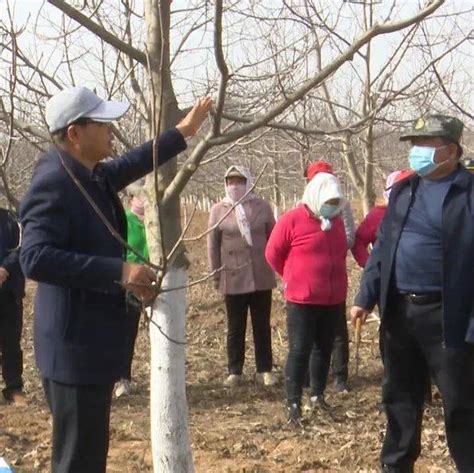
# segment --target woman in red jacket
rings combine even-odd
[[[287,301],[287,322],[289,349],[286,367],[286,385],[289,417],[289,421],[297,421],[301,416],[301,402],[303,385],[313,343],[321,350],[322,358],[320,379],[324,380],[319,392],[311,392],[311,403],[315,404],[323,400],[324,396],[336,326],[344,306],[347,290],[347,277],[346,264],[347,242],[344,226],[340,213],[344,202],[337,178],[329,173],[318,173],[306,187],[301,205],[283,215],[274,228],[267,245],[265,255],[268,262],[275,271],[282,276],[284,283],[284,295]]]
[[[386,188],[383,194],[384,202],[382,205],[376,205],[369,211],[364,219],[358,227],[355,236],[355,241],[351,250],[354,258],[360,267],[364,268],[368,260],[369,256],[368,246],[375,243],[379,227],[385,213],[388,203],[390,192],[394,184],[414,173],[410,170],[405,170],[401,171],[394,171],[386,178]]]

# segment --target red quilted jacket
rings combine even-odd
[[[342,303],[346,298],[347,292],[347,273],[346,266],[347,240],[343,222],[341,218],[337,217],[332,220],[332,228],[326,232],[321,230],[320,220],[313,216],[304,204],[284,214],[273,229],[266,247],[265,255],[268,262],[275,271],[282,276],[284,283],[284,294],[286,299],[291,302],[305,304],[331,305]]]

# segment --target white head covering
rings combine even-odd
[[[250,191],[234,209],[238,226],[242,236],[250,247],[253,244],[250,225],[246,215],[245,210],[242,204],[246,201],[257,197]],[[224,179],[226,196],[223,201],[234,205],[235,201],[231,197],[228,192],[226,178],[235,175],[239,175],[246,179],[246,187],[245,192],[247,193],[253,184],[253,178],[249,169],[245,167],[232,165],[227,170]]]
[[[226,196],[231,202],[232,200],[228,194],[227,190],[226,179],[229,177],[238,175],[246,179],[246,193],[252,187],[253,183],[253,177],[248,167],[232,165],[227,170],[224,177],[224,182],[225,186]],[[250,198],[255,197],[252,192],[243,200],[245,201],[250,195]]]
[[[309,208],[311,212],[321,220],[321,228],[323,231],[327,231],[331,229],[331,219],[322,216],[320,211],[323,204],[332,199],[340,199],[338,211],[339,213],[344,204],[343,197],[338,180],[334,175],[328,173],[320,172],[307,184],[301,201]]]

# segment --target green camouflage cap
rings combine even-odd
[[[464,125],[462,121],[454,117],[443,115],[430,115],[428,116],[419,118],[413,123],[412,130],[400,137],[400,141],[404,141],[409,140],[415,137],[442,137],[459,144]]]

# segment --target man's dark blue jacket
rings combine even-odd
[[[123,367],[126,360],[126,326],[125,295],[120,283],[125,250],[105,226],[65,169],[58,155],[58,148],[53,146],[38,161],[30,187],[21,204],[20,216],[24,229],[20,260],[25,276],[38,282],[35,304],[34,338],[36,361],[43,377],[67,384],[106,384],[114,382],[123,374]],[[92,172],[63,150],[64,164],[71,170],[106,217],[126,240],[127,227],[125,213],[116,193],[153,170],[152,143],[148,142],[117,159],[99,163]],[[185,140],[176,128],[161,134],[158,145],[158,164],[163,164],[186,148]]]
[[[16,299],[20,299],[24,296],[25,280],[19,264],[19,254],[20,228],[16,218],[13,213],[0,207],[0,267],[4,267],[8,271],[9,275],[1,290],[9,291]]]
[[[474,344],[474,192],[473,188],[474,176],[462,166],[451,184],[443,204],[442,227],[443,260],[442,281],[444,343],[448,347],[458,347],[465,341]],[[420,179],[416,175],[395,185],[391,192],[389,204],[380,228],[377,241],[364,271],[360,289],[354,304],[370,311],[378,302],[382,320],[382,331],[384,324],[384,317],[396,315],[387,310],[391,294],[395,292],[394,281],[394,261],[399,240]]]

